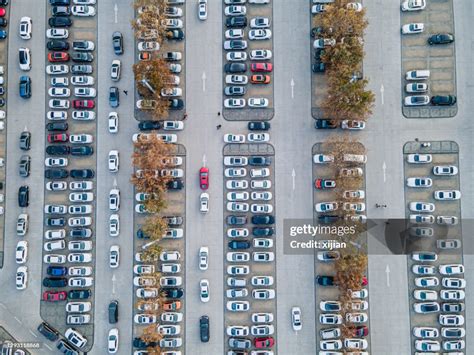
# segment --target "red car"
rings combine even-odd
[[[45,291],[43,294],[43,301],[53,302],[62,301],[67,299],[67,293],[64,291],[57,292],[51,291]]]
[[[357,326],[354,330],[353,336],[358,338],[367,336],[368,334],[368,327],[364,325],[365,326]]]
[[[364,276],[362,280],[362,286],[364,286],[368,285],[368,280],[366,276]]]
[[[207,190],[209,186],[209,169],[206,167],[202,167],[200,170],[199,174],[200,178],[200,188],[203,190]]]
[[[6,15],[6,11],[5,8],[0,8],[0,17],[4,17]]]
[[[252,75],[250,79],[250,82],[254,84],[269,84],[271,80],[271,77],[268,75],[258,74],[254,74],[256,75]]]
[[[95,103],[94,100],[73,100],[73,108],[77,109],[86,108],[91,108],[91,109],[95,107]]]
[[[251,66],[251,71],[254,72],[272,72],[273,67],[271,63],[252,63]]]
[[[48,54],[48,58],[49,62],[64,62],[69,61],[70,58],[68,53],[66,52],[51,52]]]
[[[274,341],[273,337],[266,337],[262,338],[255,338],[254,340],[254,344],[256,348],[269,348],[273,346],[274,345]]]
[[[67,133],[64,133],[60,134],[48,134],[47,139],[49,143],[55,143],[64,142],[68,142],[69,138],[68,134]]]

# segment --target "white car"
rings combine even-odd
[[[200,297],[201,301],[205,303],[209,302],[210,297],[209,292],[209,281],[206,279],[202,279],[199,284],[200,288]]]
[[[302,329],[301,312],[301,311],[300,307],[296,307],[296,306],[291,308],[291,320],[292,326],[294,331],[298,331]]]
[[[421,277],[415,278],[414,282],[417,287],[435,287],[439,285],[439,280],[438,278],[433,276],[434,277]]]
[[[245,75],[237,75],[233,74],[235,75],[226,75],[226,84],[242,85],[246,85],[248,82],[248,77]]]
[[[244,191],[245,192],[228,192],[227,195],[227,200],[230,201],[247,201],[249,198],[249,193]]]
[[[207,12],[207,0],[199,0],[198,7],[198,18],[202,21],[206,20],[208,15]]]
[[[430,154],[408,154],[407,158],[407,162],[410,163],[431,163],[432,161],[432,155]]]
[[[230,238],[239,238],[248,237],[249,235],[249,230],[246,228],[229,228],[227,231],[227,236]]]
[[[28,278],[28,268],[25,266],[21,266],[17,268],[15,280],[17,290],[23,290],[27,288]]]
[[[460,326],[464,325],[465,321],[464,316],[460,315],[454,315],[440,314],[438,320],[439,324],[443,326]]]
[[[96,10],[95,12],[95,7],[86,5],[75,5],[71,7],[71,13],[75,16],[85,17],[88,16],[95,16]]]
[[[438,165],[433,167],[433,174],[437,176],[453,176],[458,174],[458,169],[456,166],[452,165]]]
[[[257,60],[259,61],[264,60],[268,60],[272,58],[272,54],[271,50],[262,49],[259,49],[255,50],[251,50],[249,56],[250,60]]]
[[[227,181],[226,182],[226,188],[230,190],[240,190],[247,189],[248,187],[248,182],[244,180],[229,180]]]
[[[19,63],[20,69],[24,71],[28,71],[31,70],[31,53],[29,48],[19,48]]]
[[[254,213],[272,213],[273,211],[273,206],[270,204],[252,204],[251,207],[251,212]]]
[[[455,200],[459,200],[461,197],[461,192],[458,190],[438,190],[434,192],[434,198],[437,200],[450,201]]]
[[[68,38],[69,34],[69,32],[67,29],[61,28],[54,28],[46,30],[46,34],[47,38],[52,39],[64,39]]]
[[[252,292],[252,297],[257,300],[263,300],[274,299],[275,297],[275,291],[272,289],[254,289]]]
[[[69,183],[69,189],[73,191],[88,191],[93,189],[93,182],[91,181],[74,181]]]
[[[226,305],[227,310],[228,310],[232,312],[244,312],[249,310],[250,309],[250,305],[248,301],[228,301]]]
[[[268,107],[269,101],[268,99],[264,98],[255,98],[253,97],[248,99],[248,106],[252,108],[264,108]]]
[[[93,285],[93,278],[91,277],[71,277],[70,279],[69,277],[68,283],[69,287],[81,287],[79,288],[89,287]]]
[[[45,239],[50,240],[60,239],[64,239],[66,235],[66,233],[65,229],[61,229],[57,230],[46,230],[44,233]]]
[[[270,169],[268,168],[261,168],[259,169],[251,169],[250,172],[250,177],[255,178],[262,178],[270,176]]]
[[[230,336],[234,337],[239,336],[248,336],[249,334],[249,327],[247,326],[227,326],[226,331],[227,335]]]
[[[66,261],[66,256],[57,254],[46,254],[43,258],[43,262],[47,264],[64,264]]]
[[[426,0],[405,0],[401,5],[401,11],[419,11],[425,9],[426,5]]]
[[[422,23],[410,23],[402,26],[401,30],[402,34],[415,34],[422,33],[424,30],[424,24]]]
[[[152,41],[143,41],[138,43],[138,50],[141,51],[157,51],[160,49],[160,45],[158,42]]]
[[[419,106],[428,105],[430,101],[430,97],[427,95],[408,95],[410,96],[406,96],[404,100],[404,105],[407,106]]]
[[[224,176],[230,178],[236,178],[245,177],[247,174],[247,170],[244,168],[226,168],[224,171]]]
[[[179,131],[184,129],[184,122],[180,121],[164,121],[163,124],[162,128],[165,130],[174,131]]]
[[[237,134],[225,134],[224,137],[224,142],[227,143],[245,143],[245,135],[241,134],[235,135]]]
[[[413,296],[416,300],[427,301],[435,301],[438,299],[438,295],[437,291],[431,290],[414,290],[413,292]]]
[[[110,190],[109,195],[109,209],[112,211],[118,211],[120,208],[120,190],[116,188],[114,188]]]
[[[182,95],[182,89],[180,88],[163,88],[161,91],[161,96],[164,97],[181,97]]]
[[[110,354],[113,354],[117,352],[118,351],[119,343],[119,333],[117,328],[114,328],[110,330],[108,334],[108,343],[107,341],[108,346],[107,346],[109,355]]]
[[[23,240],[22,240],[17,243],[17,244],[15,252],[15,260],[17,264],[22,264],[26,263],[28,256],[28,242]]]
[[[243,61],[247,60],[247,54],[246,52],[238,51],[231,51],[233,52],[228,52],[226,55],[226,59],[229,61]]]
[[[119,235],[120,231],[120,219],[118,214],[112,214],[109,218],[109,234],[110,236],[115,237]]]
[[[116,150],[112,150],[109,152],[108,159],[108,168],[110,172],[118,172],[119,168],[119,152]]]
[[[44,245],[44,250],[49,252],[52,251],[62,250],[65,249],[65,241],[61,239],[62,240],[56,240],[49,242],[45,242]]]
[[[224,100],[224,107],[227,108],[231,109],[238,108],[242,108],[246,106],[246,100],[244,99],[229,98]]]
[[[250,142],[268,142],[270,139],[270,135],[267,133],[249,133],[247,137],[247,140]]]
[[[199,269],[202,270],[207,270],[208,268],[209,249],[209,248],[204,246],[200,248],[199,253]]]
[[[248,165],[248,160],[246,157],[240,156],[228,156],[224,158],[224,165],[227,166],[244,166]]]
[[[209,198],[210,198],[208,193],[203,192],[200,196],[200,212],[205,213],[209,212]]]
[[[246,15],[246,8],[245,6],[237,5],[232,5],[230,6],[226,6],[224,12],[226,16],[237,16]]]
[[[120,80],[121,72],[121,61],[116,59],[117,60],[113,60],[111,66],[111,70],[110,75],[112,80],[114,81],[118,81]]]
[[[16,232],[18,236],[24,236],[28,232],[29,220],[29,215],[24,213],[23,213],[18,216],[17,221],[16,228]]]
[[[435,211],[435,204],[431,203],[421,202],[410,202],[409,207],[410,211],[414,212],[429,213],[430,213]]]
[[[88,144],[93,142],[93,136],[90,134],[71,134],[69,137],[69,142],[73,144]]]
[[[251,189],[270,189],[272,185],[271,180],[251,180],[250,185]]]
[[[61,65],[57,64],[55,65],[47,65],[46,68],[46,73],[50,75],[61,75],[69,73],[69,66],[62,64]]]
[[[92,267],[88,266],[83,266],[79,267],[69,267],[68,270],[68,275],[71,276],[88,276],[92,275],[93,270]]]
[[[439,331],[437,328],[429,327],[414,327],[412,332],[413,336],[417,337],[418,338],[422,338],[426,339],[429,338],[433,339],[439,337]]]
[[[321,39],[316,39],[313,43],[313,48],[317,49],[321,49],[325,47],[331,47],[335,46],[336,42],[335,39],[331,38],[319,38]]]
[[[108,131],[111,133],[118,133],[118,116],[117,112],[110,112],[108,118]]]
[[[66,312],[70,313],[74,312],[75,313],[82,313],[89,312],[91,309],[91,302],[68,302],[66,305]]]
[[[27,40],[31,38],[32,26],[32,21],[30,17],[23,17],[20,19],[19,34],[22,39],[23,39]]]
[[[255,29],[262,29],[269,28],[270,26],[270,22],[269,18],[265,17],[255,17],[251,19],[250,24],[250,28]]]
[[[77,87],[75,88],[74,89],[74,95],[77,97],[93,98],[96,97],[96,91],[94,88],[84,87]]]
[[[116,268],[119,266],[120,256],[120,249],[118,245],[113,245],[110,247],[109,254],[109,266],[112,268]]]
[[[334,162],[334,156],[332,155],[319,154],[315,154],[313,157],[313,162],[317,164],[331,163]]]
[[[253,29],[249,31],[248,36],[250,40],[264,40],[269,39],[272,37],[272,33],[271,30],[267,29]]]
[[[421,188],[427,188],[432,186],[433,182],[431,178],[425,177],[410,177],[412,178],[407,178],[406,183],[408,187]]]
[[[259,324],[260,323],[269,323],[273,322],[274,317],[272,313],[253,313],[251,317],[253,323]]]
[[[464,266],[461,264],[449,264],[447,265],[441,265],[439,266],[439,270],[440,274],[445,275],[452,275],[463,274],[464,272]]]
[[[94,77],[89,75],[74,75],[73,77],[72,75],[71,82],[72,84],[78,86],[85,86],[94,85]],[[94,96],[92,97],[95,97],[95,89],[94,92]],[[74,94],[77,95],[77,94],[78,93]]]
[[[225,38],[228,39],[240,39],[244,37],[244,30],[242,29],[237,29],[231,28],[233,29],[226,30],[225,33]]]
[[[323,202],[315,204],[315,208],[316,212],[320,212],[323,213],[337,210],[339,206],[337,202],[333,201],[335,202]]]
[[[66,167],[68,164],[68,159],[66,158],[46,158],[45,161],[45,166],[48,167]]]
[[[442,286],[446,288],[455,289],[462,289],[466,287],[466,280],[461,278],[455,278],[446,277],[442,278]]]
[[[72,114],[72,118],[75,120],[87,121],[96,119],[95,118],[95,112],[91,111],[82,110],[80,111],[73,111]]]
[[[160,253],[160,260],[163,261],[176,261],[180,260],[180,253],[177,251],[167,251]]]

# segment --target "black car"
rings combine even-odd
[[[229,48],[227,49],[236,50],[243,50],[246,48],[246,44],[244,40],[229,40]]]
[[[69,44],[67,41],[57,40],[51,40],[47,42],[47,49],[50,50],[68,50],[69,48]]]
[[[274,233],[274,228],[272,227],[268,227],[264,228],[260,227],[253,227],[252,232],[253,235],[257,237],[270,236],[272,236]]]
[[[110,87],[109,90],[109,105],[113,108],[114,108],[118,107],[120,102],[119,95],[119,91],[117,87]]]
[[[57,349],[66,355],[79,355],[79,352],[75,350],[74,346],[70,344],[70,343],[63,339],[61,339],[56,345]]]
[[[66,287],[67,285],[67,278],[62,277],[58,278],[50,277],[45,277],[43,280],[43,286],[46,287],[55,287],[53,288]]]
[[[167,298],[173,298],[178,299],[182,298],[184,294],[184,290],[181,288],[161,288],[159,291],[160,295],[162,295]]]
[[[464,330],[462,328],[456,327],[452,327],[448,328],[444,328],[443,331],[443,337],[450,338],[459,338],[463,337]]]
[[[170,30],[166,32],[166,38],[169,40],[183,40],[185,36],[184,31],[183,31],[179,29],[173,29],[175,30]]]
[[[51,145],[51,146],[46,147],[46,153],[50,155],[68,155],[70,152],[70,147],[63,145],[59,145],[55,146]]]
[[[320,215],[319,217],[318,215],[318,220],[320,223],[329,224],[333,223],[339,220],[340,218],[339,216],[335,215]]]
[[[30,174],[30,164],[31,160],[30,156],[26,155],[22,155],[24,156],[21,156],[19,166],[19,175],[22,177],[28,177]]]
[[[21,150],[30,150],[31,140],[31,133],[28,131],[23,131],[20,135],[20,141],[19,146]]]
[[[47,274],[51,276],[63,276],[67,275],[68,270],[66,267],[62,266],[48,266],[47,269]]]
[[[74,229],[70,230],[69,235],[72,238],[89,238],[92,236],[92,232],[90,229],[86,228],[82,228],[78,229]]]
[[[49,340],[54,342],[54,341],[58,340],[59,336],[59,332],[46,322],[42,322],[37,328],[37,330]]]
[[[8,24],[8,20],[4,18],[0,18],[0,27],[6,27]]]
[[[27,99],[31,97],[31,78],[28,76],[22,76],[20,77],[19,88],[19,93],[20,97]]]
[[[71,73],[74,74],[91,74],[93,71],[93,67],[90,65],[72,65],[71,68]]]
[[[29,187],[25,185],[24,185],[20,187],[18,191],[18,199],[19,207],[28,207],[29,205]]]
[[[70,150],[70,154],[74,156],[88,156],[92,155],[94,151],[92,146],[72,146]]]
[[[175,179],[168,182],[167,181],[167,186],[168,190],[181,190],[184,186],[184,184],[182,180],[180,179]]]
[[[432,105],[443,106],[449,106],[454,105],[457,101],[457,100],[456,96],[452,95],[436,95],[431,98],[431,103]]]
[[[109,324],[114,324],[118,322],[118,308],[119,304],[117,300],[113,300],[115,301],[111,301],[108,307],[108,312]]]
[[[430,45],[437,44],[448,44],[454,42],[454,37],[452,34],[446,33],[444,34],[437,34],[433,35],[428,38],[428,42]]]
[[[270,157],[256,156],[250,156],[248,160],[248,164],[254,166],[268,166],[270,165],[272,161]]]
[[[251,245],[249,242],[245,241],[232,241],[228,243],[229,250],[230,249],[235,249],[233,250],[240,249],[248,249],[252,246]]]
[[[465,308],[464,303],[443,303],[442,306],[442,312],[453,313],[458,313],[464,311]]]
[[[46,125],[46,129],[49,131],[64,131],[68,130],[68,123],[64,122],[51,122],[53,123],[49,123]]]
[[[183,108],[184,106],[184,101],[181,99],[173,99],[169,100],[169,106],[168,106],[170,110],[179,110]]]
[[[247,70],[247,65],[244,63],[227,63],[226,65],[225,63],[224,69],[225,73],[245,73]]]
[[[92,294],[90,289],[86,289],[84,290],[70,290],[68,293],[68,299],[72,300],[83,299],[88,299],[91,297],[91,293]]]
[[[250,121],[252,122],[248,122],[248,129],[254,131],[266,131],[270,129],[270,123],[261,121]]]
[[[228,17],[226,20],[226,26],[229,27],[238,27],[236,28],[242,27],[246,27],[247,25],[247,20],[246,16],[236,16],[232,17]]]
[[[49,0],[50,5],[57,5],[55,6],[59,5],[66,6],[70,5],[70,0]]]
[[[58,27],[56,28],[68,27],[72,26],[72,20],[68,17],[60,16],[55,17],[49,18],[48,23],[50,27]]]
[[[136,234],[137,238],[142,239],[150,239],[150,236],[143,232],[142,228],[138,229]]]
[[[324,73],[326,68],[325,63],[321,62],[315,62],[312,66],[312,71],[315,73]]]
[[[72,169],[70,172],[70,176],[73,178],[81,179],[84,178],[93,178],[95,175],[94,171],[91,169]]]
[[[329,34],[333,33],[333,29],[331,28],[326,29],[320,26],[319,27],[315,27],[311,29],[311,34],[310,32],[311,37],[319,37],[324,35],[325,34]]]
[[[335,286],[335,281],[333,276],[323,276],[319,275],[316,277],[316,281],[318,285],[323,286]]]
[[[224,90],[224,94],[227,96],[241,96],[245,95],[246,91],[246,88],[243,86],[226,86]]]
[[[245,216],[240,216],[230,215],[229,217],[228,215],[226,221],[228,225],[243,225],[247,223],[247,217]]]
[[[74,62],[91,62],[94,60],[94,56],[90,53],[86,52],[75,52],[73,53],[72,53],[71,57]]]
[[[318,129],[334,129],[338,127],[338,126],[337,122],[333,120],[323,119],[317,119],[315,123],[315,128]]]
[[[65,169],[46,169],[44,174],[45,178],[50,179],[64,179],[68,177],[68,171]]]
[[[145,349],[151,347],[155,347],[160,344],[156,342],[147,342],[142,339],[143,338],[135,337],[133,341],[133,347],[137,348],[138,349]]]
[[[161,123],[158,121],[142,121],[138,124],[138,128],[143,131],[156,130],[160,129],[161,127]]]
[[[51,8],[51,12],[52,16],[70,16],[71,14],[71,12],[69,6],[54,6]]]
[[[123,54],[123,37],[121,33],[121,32],[116,31],[118,32],[114,32],[112,36],[113,46],[114,51],[116,55],[120,55]]]
[[[166,216],[162,217],[168,225],[169,226],[179,226],[183,224],[183,217],[179,216]]]
[[[209,317],[204,315],[205,316],[201,316],[199,321],[200,325],[200,336],[201,342],[209,342],[210,334]]]
[[[252,217],[252,223],[258,225],[265,225],[274,224],[275,222],[275,218],[271,215],[255,215],[253,216]]]
[[[46,226],[51,226],[62,227],[66,225],[66,221],[65,218],[61,217],[54,218],[48,217],[47,216],[44,220],[45,227]]]

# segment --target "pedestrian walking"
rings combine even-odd
[[[128,95],[128,91],[127,90],[123,90],[124,94],[127,95]]]
[[[219,117],[221,114],[220,110],[217,114]]]
[[[184,112],[183,121],[187,119],[188,115],[189,114],[185,113]]]
[[[215,127],[218,129],[219,129],[223,126],[220,124]]]

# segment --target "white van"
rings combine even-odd
[[[344,154],[343,159],[344,162],[350,162],[361,163],[365,164],[367,161],[367,156],[362,154]]]
[[[430,76],[430,71],[428,70],[411,70],[413,71],[408,71],[406,74],[406,80],[425,80],[429,78]]]

